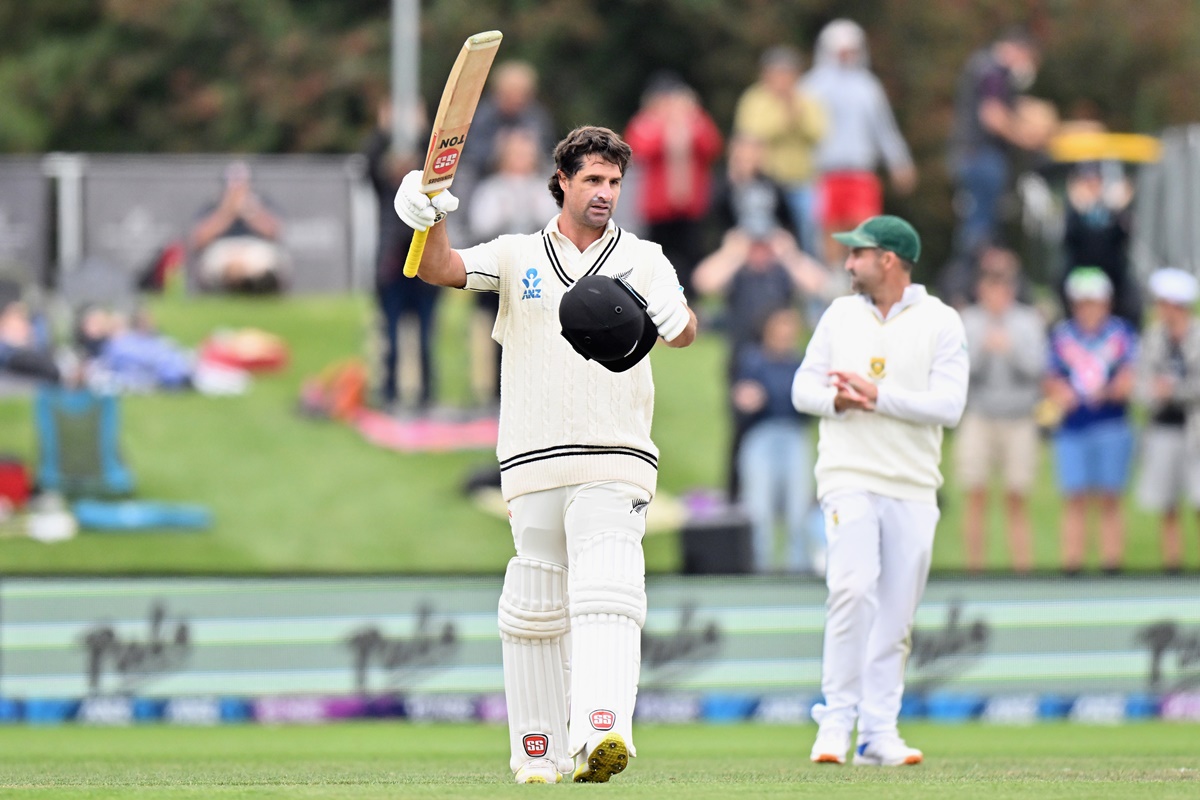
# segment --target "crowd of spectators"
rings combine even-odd
[[[1123,569],[1127,497],[1161,519],[1162,565],[1173,572],[1184,565],[1185,510],[1200,509],[1200,330],[1192,313],[1200,291],[1191,273],[1166,267],[1141,281],[1129,265],[1133,187],[1119,162],[1080,163],[1069,171],[1064,188],[1061,266],[1039,299],[1015,251],[1005,245],[1006,204],[1017,160],[1043,151],[1054,129],[1054,111],[1026,95],[1042,57],[1030,35],[1011,29],[972,55],[960,74],[947,146],[957,228],[939,292],[962,312],[972,364],[967,412],[952,439],[952,484],[961,491],[964,568],[986,569],[993,489],[998,491],[1012,570],[1033,570],[1036,536],[1028,504],[1046,451],[1061,498],[1061,569],[1074,575],[1088,563],[1089,527],[1098,529],[1100,567],[1111,574]],[[786,378],[798,363],[805,334],[831,299],[846,291],[842,248],[829,236],[884,211],[886,187],[898,198],[914,190],[919,176],[882,84],[871,68],[867,33],[851,19],[828,23],[815,40],[810,70],[800,49],[784,44],[761,53],[758,76],[738,97],[729,129],[722,130],[696,91],[673,71],[648,76],[637,111],[622,131],[634,150],[632,200],[645,237],[662,245],[705,324],[725,339],[724,387],[731,431],[725,449],[726,495],[748,513],[758,570],[820,571],[821,544],[810,525],[812,450],[809,422],[786,403]],[[474,243],[507,233],[533,233],[558,211],[546,188],[549,148],[557,138],[551,115],[538,98],[538,73],[527,61],[498,62],[476,115],[455,189],[468,212],[453,219],[459,240]],[[439,401],[433,349],[440,289],[401,275],[411,236],[390,208],[400,177],[419,163],[422,154],[396,152],[391,145],[391,109],[384,103],[363,152],[380,210],[374,286],[381,346],[372,399],[382,408],[427,411]],[[279,245],[280,221],[270,201],[255,191],[245,161],[228,167],[219,196],[197,216],[185,242],[204,288],[272,292],[287,286],[288,257]],[[182,388],[193,384],[195,358],[155,332],[148,320],[95,305],[75,308],[73,350],[94,375],[129,375],[127,387]],[[17,290],[0,285],[0,375],[36,381],[84,380],[88,373],[56,353],[44,320]],[[472,395],[480,409],[496,408],[499,349],[491,337],[497,296],[476,296],[468,330]],[[786,548],[775,547],[776,528],[785,534]]]
[[[1082,163],[1066,179],[1061,265],[1039,303],[1019,257],[1004,241],[1013,179],[1022,159],[1043,155],[1058,122],[1054,108],[1027,95],[1042,60],[1038,45],[1026,32],[1014,28],[972,54],[960,74],[947,146],[957,228],[939,290],[963,314],[972,364],[968,410],[953,440],[951,477],[962,496],[964,567],[972,572],[986,569],[993,489],[997,488],[1012,570],[1026,574],[1035,564],[1035,532],[1029,505],[1045,451],[1050,454],[1062,505],[1061,569],[1073,575],[1087,563],[1088,528],[1095,515],[1103,570],[1115,573],[1123,568],[1125,494],[1135,465],[1131,402],[1148,409],[1137,501],[1162,518],[1164,566],[1176,570],[1183,561],[1180,503],[1200,506],[1200,423],[1191,424],[1189,372],[1200,372],[1187,284],[1178,269],[1157,273],[1148,290],[1158,311],[1141,348],[1142,288],[1128,265],[1133,190],[1119,163]],[[810,522],[812,453],[808,422],[785,403],[785,377],[801,356],[800,342],[830,300],[848,289],[841,266],[846,252],[829,236],[884,211],[886,189],[898,198],[915,190],[919,175],[882,83],[872,71],[867,33],[856,22],[838,18],[815,39],[811,70],[799,48],[782,44],[761,53],[758,76],[737,99],[730,128],[722,131],[699,94],[674,72],[655,72],[645,83],[640,106],[623,131],[634,152],[632,187],[637,225],[668,254],[703,321],[726,340],[725,382],[730,434],[725,452],[726,494],[750,518],[757,570],[820,571],[822,545]],[[497,63],[472,130],[472,142],[455,188],[470,213],[455,221],[465,242],[534,231],[556,212],[545,190],[547,142],[555,140],[550,115],[537,98],[538,74],[526,61]],[[495,402],[497,349],[489,337],[495,310],[480,303],[471,321],[472,388],[481,407]],[[395,404],[396,315],[380,300],[390,345],[385,349],[381,401]],[[367,149],[385,217],[396,171],[383,182],[378,165],[386,148],[386,131],[379,131]],[[380,259],[381,287],[408,245],[384,237]],[[420,318],[422,364],[426,363],[432,299]],[[433,402],[431,370],[421,369],[421,405]],[[774,543],[780,530],[788,544],[782,550]]]

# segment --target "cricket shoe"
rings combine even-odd
[[[846,755],[850,747],[850,735],[847,730],[830,726],[821,726],[819,730],[810,755],[810,760],[814,763],[844,764],[846,760]]]
[[[923,762],[923,754],[921,750],[907,746],[905,742],[898,736],[887,736],[879,738],[860,742],[855,750],[854,765],[881,766],[892,766],[915,765]]]
[[[572,781],[579,783],[604,783],[609,781],[611,777],[621,772],[628,766],[629,756],[628,748],[623,738],[615,732],[593,737],[578,758]]]
[[[517,770],[515,778],[517,784],[540,784],[561,783],[562,777],[553,760],[549,758],[530,759]]]

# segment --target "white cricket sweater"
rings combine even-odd
[[[963,324],[957,312],[915,284],[910,285],[884,321],[870,299],[859,295],[839,298],[826,310],[815,330],[793,385],[793,403],[799,411],[820,416],[818,457],[815,468],[818,496],[824,497],[843,490],[864,490],[895,498],[936,503],[936,491],[942,484],[940,465],[943,426],[956,426],[965,406],[969,374],[969,361]],[[856,372],[874,381],[879,389],[875,412],[853,411],[836,414],[833,403],[836,391],[829,383],[830,370]]]
[[[658,451],[651,438],[654,391],[649,357],[623,373],[615,373],[579,355],[563,337],[557,311],[562,296],[577,280],[587,274],[621,275],[644,297],[664,291],[681,292],[676,274],[659,245],[641,240],[610,222],[603,236],[581,253],[557,230],[557,215],[540,234],[508,235],[459,252],[467,268],[466,290],[499,292],[500,304],[492,337],[501,344],[501,405],[497,454],[501,470],[501,489],[506,501],[526,493],[589,482],[619,480],[635,484],[653,495],[656,489]]]

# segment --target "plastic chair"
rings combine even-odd
[[[133,477],[121,458],[118,445],[120,424],[118,398],[110,395],[99,395],[87,389],[70,389],[52,386],[43,386],[38,389],[35,399],[35,419],[38,438],[39,460],[37,478],[40,490],[60,493],[69,497],[119,497],[131,494],[134,488]]]

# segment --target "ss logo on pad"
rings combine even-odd
[[[532,758],[543,757],[547,755],[548,749],[548,735],[541,733],[528,733],[523,738],[523,747],[527,755]]]
[[[597,730],[611,730],[615,724],[615,716],[614,712],[607,710],[599,709],[590,713],[590,721],[593,728]]]

